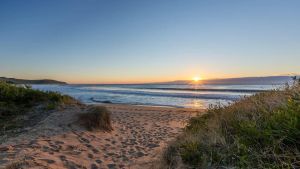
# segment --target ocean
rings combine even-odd
[[[107,103],[127,104],[140,105],[163,106],[195,108],[206,108],[210,105],[217,105],[215,104],[227,105],[240,99],[240,98],[249,96],[261,91],[269,90],[278,88],[283,85],[266,84],[262,85],[213,85],[185,84],[133,84],[121,85],[117,84],[109,85],[90,85],[32,85],[32,88],[44,91],[54,91],[69,95],[77,99],[86,104]]]

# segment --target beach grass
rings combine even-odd
[[[267,168],[300,168],[300,87],[299,82],[295,82],[292,86],[287,85],[284,90],[276,90],[259,93],[249,97],[246,97],[228,106],[211,106],[205,115],[197,116],[191,119],[185,129],[183,134],[168,146],[163,156],[163,163],[171,168]]]
[[[21,86],[0,81],[0,127],[1,131],[5,131],[5,130],[14,128],[22,126],[22,118],[19,118],[25,115],[29,112],[38,107],[40,111],[45,111],[54,109],[58,106],[64,104],[69,104],[79,102],[69,96],[63,95],[56,92],[45,92],[33,89],[29,86],[24,86],[26,85]]]
[[[88,107],[87,112],[79,114],[79,123],[85,127],[89,130],[94,131],[92,130],[96,130],[111,131],[112,129],[110,113],[105,107],[101,106],[93,106],[89,108]]]

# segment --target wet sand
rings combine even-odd
[[[148,168],[153,167],[153,162],[160,156],[162,151],[166,144],[177,136],[186,124],[187,120],[199,113],[203,112],[203,110],[199,110],[183,108],[153,107],[143,106],[121,105],[111,104],[100,104],[107,107],[111,112],[112,122],[114,130],[112,132],[94,131],[88,131],[77,124],[77,114],[81,112],[84,108],[81,106],[68,107],[53,113],[48,117],[37,125],[28,129],[23,133],[16,137],[7,139],[0,147],[0,166],[15,165],[19,165],[28,168],[89,168],[93,169],[100,168],[107,168],[111,169],[118,168]]]

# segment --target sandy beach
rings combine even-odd
[[[162,151],[166,144],[177,136],[185,125],[188,119],[204,110],[200,110],[183,108],[157,107],[125,105],[109,104],[100,104],[110,109],[112,120],[112,124],[114,129],[112,132],[94,131],[88,131],[77,123],[77,115],[84,110],[85,106],[74,106],[66,107],[52,113],[45,119],[33,127],[29,127],[23,132],[16,137],[7,138],[0,146],[0,167],[11,166],[22,166],[26,168],[90,168],[94,169],[99,168],[107,168],[111,169],[118,168],[154,168],[153,161],[160,157]]]

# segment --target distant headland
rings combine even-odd
[[[198,83],[200,84],[207,85],[273,85],[284,84],[293,80],[291,78],[295,76],[265,76],[263,77],[248,77],[232,78],[212,79],[208,79],[202,80]],[[156,84],[175,84],[179,85],[184,84],[192,84],[195,82],[192,80],[176,80],[178,81],[165,82],[161,82]],[[299,77],[299,75],[294,75],[297,77]]]
[[[22,79],[10,78],[4,77],[0,77],[0,81],[4,81],[8,83],[21,84],[68,84],[65,82],[49,79],[44,79],[34,80]]]

